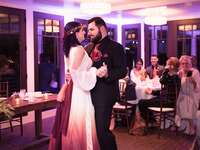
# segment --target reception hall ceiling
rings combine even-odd
[[[112,7],[112,13],[108,15],[116,16],[120,14],[120,16],[139,17],[143,17],[143,15],[141,11],[146,8],[157,7],[163,6],[167,6],[167,10],[165,16],[169,19],[173,19],[174,17],[179,18],[183,17],[184,18],[185,16],[191,18],[199,17],[200,15],[200,0],[99,0],[101,1],[105,1],[111,3]],[[54,5],[72,5],[75,7],[79,7],[81,1],[85,1],[83,0],[33,0],[34,2],[39,3],[46,3]],[[90,0],[93,1],[99,1],[97,0]]]

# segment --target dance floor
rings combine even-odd
[[[173,149],[180,150],[185,149],[183,150],[188,150],[191,148],[194,138],[193,136],[189,136],[181,134],[175,135],[175,133],[171,132],[165,132],[162,134],[160,139],[158,139],[157,129],[152,130],[147,136],[137,136],[129,135],[125,127],[119,127],[118,125],[118,127],[113,130],[115,131],[113,131],[116,136],[117,143],[118,147],[119,150],[164,150]],[[30,143],[34,141],[34,122],[30,122],[25,124],[24,125],[24,136],[20,136],[20,132],[19,127],[15,127],[13,134],[8,127],[8,129],[3,129],[2,132],[2,139],[0,142],[0,150],[21,150],[23,145]],[[52,121],[55,117],[47,117],[43,119],[43,129],[45,133],[49,134],[51,130],[52,126]],[[48,144],[49,143],[45,142],[35,147],[31,148],[33,150],[47,150],[48,148]]]

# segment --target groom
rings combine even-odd
[[[108,36],[107,26],[102,18],[98,17],[95,17],[88,20],[88,35],[91,41],[94,45],[92,51],[88,54],[92,57],[94,67],[99,68],[106,63],[107,70],[101,74],[101,78],[97,78],[97,82],[95,86],[91,91],[92,102],[94,106],[95,112],[95,119],[96,125],[97,135],[101,150],[117,150],[117,146],[116,144],[115,137],[109,129],[113,106],[119,97],[119,92],[118,79],[125,77],[126,74],[125,55],[122,45],[116,42],[111,40]]]

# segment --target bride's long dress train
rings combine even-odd
[[[64,107],[68,107],[67,111],[68,110],[70,109],[68,118],[66,117],[68,124],[63,125],[65,124],[59,123],[63,126],[60,126],[63,129],[56,129],[59,131],[63,133],[59,136],[59,133],[56,138],[56,134],[52,134],[50,139],[49,150],[100,150],[96,134],[96,131],[94,115],[94,109],[91,101],[90,90],[91,89],[95,86],[96,80],[96,70],[93,68],[91,68],[92,62],[86,52],[85,55],[81,64],[78,69],[79,70],[71,70],[71,74],[73,82],[73,88],[71,98],[71,105],[66,106]],[[56,127],[57,128],[59,128],[58,124],[57,127],[54,124],[54,128],[53,130],[54,132]],[[56,118],[60,115],[57,115],[55,120],[58,121],[60,120]],[[69,90],[65,92],[69,92],[71,90],[67,89]],[[65,133],[66,127],[67,125],[67,130]],[[57,112],[59,111],[58,109]],[[62,114],[65,115],[67,114]],[[62,123],[62,118],[61,121]]]

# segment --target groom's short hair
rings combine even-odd
[[[88,24],[89,24],[93,22],[95,22],[95,25],[99,27],[104,26],[106,29],[107,31],[107,26],[104,20],[100,17],[94,17],[88,20]]]

